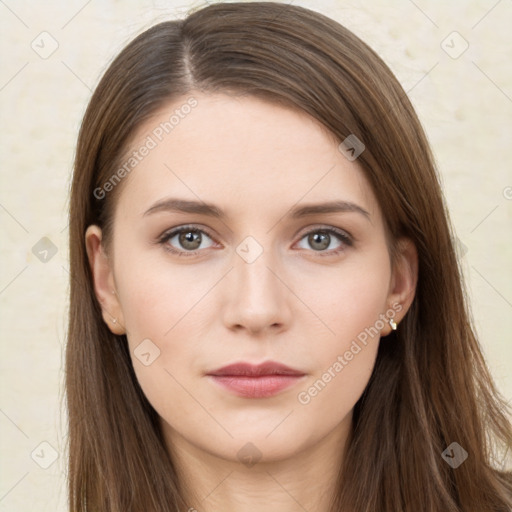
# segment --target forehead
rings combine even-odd
[[[163,106],[152,117],[139,127],[124,158],[125,163],[131,160],[119,203],[139,212],[150,203],[169,195],[215,203],[224,206],[228,214],[251,210],[262,213],[262,208],[270,214],[275,215],[299,202],[329,201],[342,199],[357,202],[374,216],[379,214],[375,198],[365,177],[357,162],[347,160],[339,150],[336,138],[317,121],[307,114],[250,96],[236,97],[223,94],[207,95],[195,91]]]

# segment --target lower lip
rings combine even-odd
[[[302,375],[266,375],[257,377],[241,376],[208,376],[217,383],[235,394],[247,398],[265,398],[273,396],[283,390],[292,386],[305,376]]]

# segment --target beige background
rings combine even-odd
[[[1,442],[0,511],[62,512],[66,509],[65,454],[66,419],[62,409],[63,353],[66,325],[68,278],[67,241],[67,194],[78,127],[91,91],[111,58],[133,37],[156,22],[184,15],[188,9],[207,2],[81,0],[36,2],[0,0],[1,59],[0,94],[2,133],[0,150],[1,164],[0,215],[2,245],[0,281],[1,320],[1,364],[0,437]],[[317,2],[297,0],[293,3],[315,9],[340,21],[370,44],[393,69],[414,103],[433,146],[456,233],[460,239],[465,272],[477,329],[488,361],[499,388],[507,398],[512,398],[512,268],[512,172],[512,83],[511,52],[512,0],[451,1],[431,0],[362,1],[326,0]],[[48,252],[46,262],[39,260],[31,250],[44,236],[51,240],[57,253]]]

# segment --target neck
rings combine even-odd
[[[335,493],[342,461],[350,431],[351,417],[349,417],[324,438],[304,449],[299,448],[286,459],[274,460],[270,457],[264,457],[254,464],[249,457],[246,462],[221,458],[190,443],[175,431],[166,432],[166,441],[178,474],[183,496],[189,508],[180,512],[263,512],[277,509],[281,512],[330,512],[330,505]],[[251,453],[252,448],[247,448],[247,452]]]

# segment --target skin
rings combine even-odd
[[[268,511],[270,504],[283,512],[327,510],[349,435],[353,408],[371,377],[379,342],[386,343],[391,326],[375,323],[394,304],[400,306],[393,319],[399,324],[413,300],[417,278],[417,255],[412,241],[401,239],[398,264],[392,269],[385,235],[384,220],[376,199],[359,165],[346,159],[333,136],[308,115],[248,96],[208,95],[193,91],[198,104],[122,181],[115,212],[113,238],[107,254],[101,242],[101,229],[90,225],[85,236],[98,299],[102,305],[104,321],[115,334],[126,333],[136,375],[146,396],[159,415],[168,450],[176,462],[189,507],[202,511]],[[297,384],[268,399],[239,398],[211,382],[204,373],[234,362],[249,361],[255,364],[268,360],[281,362],[307,374]],[[382,326],[363,348],[306,404],[299,402],[297,394],[310,388],[347,351],[360,333],[374,325]],[[170,197],[212,203],[225,212],[225,220],[200,214],[164,210],[145,214],[155,203]],[[177,235],[165,243],[158,243],[159,236],[172,228],[191,224],[205,231],[197,255],[180,257],[165,250],[165,244],[185,253],[194,244],[182,245]],[[336,200],[350,201],[368,212],[369,217],[355,211],[316,214],[294,220],[287,215],[293,207]],[[167,104],[134,134],[132,149],[136,149],[186,98]],[[339,228],[352,237],[352,246],[332,235],[322,250],[306,233],[331,227]],[[133,352],[147,338],[161,353],[148,367]],[[236,251],[242,247],[254,256],[259,243],[262,253],[250,264]],[[246,453],[260,459],[251,466],[238,458],[243,446]],[[258,243],[250,246],[241,243],[249,236]]]

